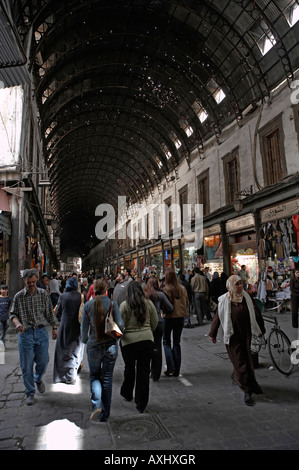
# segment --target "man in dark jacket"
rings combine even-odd
[[[294,328],[298,328],[298,318],[299,296],[299,267],[295,269],[294,273],[291,277],[290,284],[291,297],[292,315],[292,325]]]

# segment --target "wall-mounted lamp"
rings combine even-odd
[[[166,176],[166,179],[167,183],[168,183],[173,181],[177,178],[173,175],[169,177]]]
[[[243,207],[243,203],[242,201],[237,199],[238,200],[233,201],[234,210],[237,212],[238,212],[242,211]]]

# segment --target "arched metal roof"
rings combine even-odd
[[[57,0],[14,0],[13,5],[13,17],[24,46],[30,45],[29,66],[34,78],[34,93],[39,109],[45,156],[48,164],[53,206],[58,217],[61,229],[62,250],[72,248],[81,255],[91,246],[96,222],[95,209],[100,203],[110,203],[117,207],[117,195],[123,195],[134,204],[149,195],[155,186],[184,159],[189,160],[192,150],[203,147],[206,139],[215,133],[218,138],[224,126],[235,119],[242,120],[242,111],[268,96],[273,88],[284,79],[291,81],[299,64],[298,41],[298,23],[292,27],[288,21],[296,2],[288,0],[267,1],[223,0],[70,0],[62,2]],[[264,55],[262,51],[267,40],[274,46]],[[218,101],[219,91],[224,99]],[[200,119],[204,111],[206,119]]]

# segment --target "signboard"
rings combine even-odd
[[[265,209],[261,210],[260,216],[261,218],[261,223],[265,223],[298,214],[299,212],[299,199],[296,199],[287,201],[275,206],[271,206]]]
[[[226,223],[226,232],[229,233],[237,232],[242,231],[245,229],[254,227],[255,223],[253,214],[248,214],[243,216],[230,220]]]

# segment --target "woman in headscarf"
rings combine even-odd
[[[248,293],[244,291],[242,279],[238,275],[233,275],[228,278],[226,286],[229,291],[218,298],[218,308],[212,324],[209,336],[212,342],[215,343],[220,324],[223,329],[223,339],[229,356],[234,367],[233,376],[233,382],[237,384],[244,392],[244,400],[246,405],[253,405],[252,393],[259,394],[263,393],[255,377],[254,366],[250,348],[252,335],[260,336],[265,333],[265,329],[264,322],[259,310]]]
[[[78,283],[76,278],[70,277],[67,281],[65,291],[60,297],[56,309],[56,314],[60,324],[55,348],[54,363],[53,379],[55,383],[60,382],[68,384],[72,384],[76,382],[78,368],[81,363],[81,351],[82,345],[80,341],[80,325],[78,319],[78,314],[81,301],[81,295],[78,291]]]

